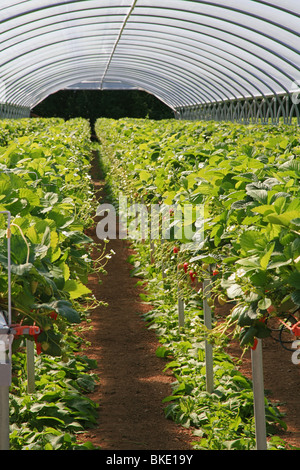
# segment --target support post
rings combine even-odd
[[[10,333],[10,327],[12,319],[11,310],[11,246],[10,239],[11,235],[10,231],[11,225],[11,213],[8,211],[0,211],[1,214],[7,215],[7,247],[8,269],[8,306],[7,319],[4,313],[0,311],[0,450],[9,450],[9,391],[11,383],[11,345],[14,337]]]
[[[185,320],[184,319],[184,302],[180,295],[179,288],[178,291],[178,318],[179,328],[184,327]]]
[[[0,385],[0,450],[9,450],[9,385]],[[2,376],[2,367],[0,364],[0,373]]]
[[[27,390],[29,394],[34,393],[35,391],[35,367],[34,346],[34,342],[27,339],[26,338],[26,343],[27,371]]]
[[[0,311],[0,450],[9,450],[9,391],[11,383],[11,345],[14,337],[10,334],[9,327],[6,322],[5,315]]]
[[[264,384],[263,370],[262,347],[262,340],[258,338],[257,344],[255,349],[251,349],[252,371],[253,390],[254,398],[254,413],[255,421],[256,443],[256,450],[267,450],[266,426],[265,409]]]
[[[213,350],[212,345],[206,339],[205,344],[205,352],[206,374],[206,390],[209,394],[213,392]],[[203,299],[204,319],[204,323],[207,329],[210,330],[212,329],[212,320],[211,309],[208,304],[207,300],[210,296],[211,288],[209,279],[204,279],[203,284]]]

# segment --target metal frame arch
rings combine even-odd
[[[68,67],[71,62],[74,70],[74,65],[76,65],[75,70],[79,66],[85,68],[87,74],[89,69],[86,67],[87,61],[87,53],[91,50],[87,49],[86,53],[83,51],[81,60],[78,54],[71,57],[70,56],[66,57],[64,55],[55,57],[54,65],[47,61],[42,69],[40,66],[40,64],[36,66],[32,66],[30,71],[27,70],[25,76],[22,81],[22,85],[24,89],[23,96],[27,97],[30,92],[27,86],[27,82],[34,90],[36,84],[41,83],[41,79],[45,74],[49,81],[49,74],[52,78],[56,68],[60,70],[60,67],[58,67],[58,63],[60,63],[64,66]],[[98,71],[98,78],[103,71],[105,64],[105,59],[103,59],[102,70],[100,68],[99,59],[98,62],[91,61],[91,65],[96,67]],[[9,94],[10,88],[13,92],[13,84],[7,87],[7,91]],[[52,66],[54,67],[50,75],[49,71]],[[159,77],[156,73],[156,82]],[[14,98],[11,94],[9,98]],[[35,77],[33,81],[32,76]],[[13,70],[12,73],[12,78],[13,76]],[[171,81],[172,76],[170,76]],[[165,82],[165,87],[167,84]],[[19,92],[19,97],[21,96]]]
[[[189,90],[189,94],[191,97],[195,94],[195,103],[202,99],[201,95],[196,93],[197,90],[201,88],[199,84],[202,82],[197,81],[197,87]],[[167,62],[169,66],[164,71],[164,76],[170,76],[170,81],[174,80],[174,75],[170,69],[172,69],[172,63]],[[151,71],[152,69],[155,73],[157,69],[157,64],[155,60],[156,59],[152,59],[153,64],[151,64]],[[196,77],[193,75],[190,77],[188,77],[187,84],[190,85],[192,80]],[[118,69],[123,70],[129,69],[128,65],[121,69],[120,61],[117,65]],[[214,97],[212,93],[210,98],[207,98],[207,101],[214,101]],[[178,85],[180,84],[180,88],[182,89],[184,83],[180,82],[179,81],[177,76]],[[138,70],[144,70],[143,67],[140,67],[140,62],[138,62]],[[135,59],[130,64],[130,69],[134,65]],[[185,77],[190,75],[189,72],[185,71]],[[204,94],[209,95],[208,90],[204,90]],[[114,66],[111,66],[112,72],[114,72]],[[187,104],[190,103],[188,99]],[[148,66],[149,64],[151,62],[148,62]],[[149,68],[147,72],[150,70]],[[213,89],[211,93],[214,91]]]
[[[45,46],[38,45],[37,48],[40,49],[40,48],[44,51],[46,51],[42,54],[45,55],[45,53],[48,58],[49,56],[48,49],[53,47],[58,44],[64,43],[66,40],[67,39],[63,39],[59,41],[58,41],[55,43],[51,43],[51,45],[45,47]],[[29,51],[31,52],[25,52],[25,54],[29,54],[30,55],[34,53],[34,50]],[[96,47],[96,43],[95,45],[91,40],[91,45],[94,47]],[[44,58],[40,56],[39,55],[40,62],[38,63],[41,63],[41,60]],[[26,69],[24,69],[23,73],[26,73]],[[92,34],[88,36],[94,37]],[[74,41],[78,40],[76,39],[78,38],[74,38]],[[174,57],[176,60],[178,59]],[[16,60],[18,59],[13,59]],[[174,65],[173,63],[172,65]],[[86,38],[85,39],[86,41]],[[233,80],[234,82],[234,79]]]
[[[76,40],[78,38],[73,39]],[[32,51],[29,52],[29,53],[30,54]],[[46,46],[49,47],[51,46]],[[67,41],[66,39],[65,41]],[[270,85],[269,86],[270,88]]]
[[[269,88],[269,92],[275,93],[271,86],[253,73],[237,64],[213,52],[205,51],[208,57],[201,55],[198,62],[194,56],[182,54],[184,49],[183,47],[178,48],[178,41],[174,47],[174,41],[169,40],[170,44],[167,44],[165,40],[163,48],[157,39],[159,46],[152,44],[148,50],[156,50],[170,53],[170,56],[177,55],[176,52],[179,49],[181,53],[179,57],[184,58],[184,64],[188,63],[195,62],[200,64],[209,71],[214,69],[219,76],[220,70],[226,69],[229,73],[224,73],[229,82],[235,82],[239,86],[240,82],[236,79],[230,76],[229,72],[233,74],[249,84],[251,89],[251,87],[256,88],[256,93],[264,96],[264,92],[259,88],[258,84],[261,83],[267,88]],[[256,83],[253,82],[240,72],[241,69],[245,71],[249,75],[254,77],[257,81]],[[135,48],[146,50],[140,44],[137,38]],[[255,95],[248,88],[247,93],[250,97]],[[210,61],[215,65],[211,66],[207,65],[205,61]],[[119,48],[126,48],[126,40],[124,44],[120,45]],[[229,68],[229,63],[231,63],[236,70]],[[221,61],[219,62],[214,59],[215,56],[219,57]],[[200,67],[198,72],[201,76],[201,70]],[[236,97],[240,94],[240,90],[239,90]],[[131,46],[134,42],[130,42]],[[234,87],[237,91],[238,87]]]
[[[67,84],[69,85],[75,82],[79,72],[74,71],[74,64],[78,66],[78,57],[74,57],[71,59],[69,58],[67,62],[62,58],[60,67],[56,67],[54,71],[51,73],[53,84],[47,89],[52,91],[50,92],[56,91],[61,88],[61,86]],[[46,70],[52,66],[49,63],[43,72],[43,75],[36,76],[34,69],[32,72],[35,77],[34,82],[28,77],[29,86],[33,87],[33,93],[35,83],[39,84],[40,88],[42,83],[49,84],[48,76],[49,78],[49,70]],[[26,88],[23,93],[19,93],[19,98],[18,103],[19,105],[23,104],[28,106],[34,106],[38,103],[29,102],[32,92],[30,89]],[[164,89],[165,95],[164,100],[169,106],[173,108],[175,103],[171,104],[170,96],[166,94],[167,86],[171,84],[165,80],[163,88],[161,88],[161,95]],[[90,67],[94,67],[94,71],[87,77],[91,80],[99,77],[99,72],[98,67],[92,60]],[[85,70],[80,78],[83,80],[87,76],[86,65],[85,61],[87,60],[86,55],[82,56],[84,66],[81,68]],[[157,84],[153,87],[153,79],[148,82],[152,84],[152,93],[156,95],[159,99],[163,99],[157,94]],[[71,83],[65,80],[65,74],[67,78],[69,73],[69,66],[75,77],[71,79]],[[54,81],[54,77],[57,77],[57,81]],[[39,101],[41,96],[39,95]],[[151,91],[149,90],[145,89],[147,91]]]
[[[193,25],[209,26],[208,22],[199,21],[198,22],[198,18],[209,17],[220,21],[225,22],[225,19],[211,15],[205,14],[201,11],[193,11],[189,10],[190,14],[195,16],[197,19],[188,19],[188,20],[183,17],[175,19],[171,16],[160,16],[156,15],[155,18],[159,19],[159,18],[167,20],[169,24],[171,20],[178,21],[186,21],[189,25]],[[264,38],[268,38],[274,43],[279,43],[283,45],[285,49],[289,49],[294,50],[295,53],[298,54],[298,50],[290,46],[289,42],[282,43],[275,37],[269,36],[264,33],[265,32],[258,30],[253,31]],[[245,31],[250,31],[250,28],[234,21],[227,20],[226,21],[232,24],[237,26]],[[196,1],[190,0],[189,2],[185,2],[185,4],[192,3],[197,4],[201,3],[202,4],[212,4],[212,2]],[[167,11],[172,10],[172,5],[170,8],[164,8],[166,7],[161,5],[155,8],[159,8]],[[223,4],[226,2],[219,2],[219,7],[225,9],[226,9],[226,5]],[[262,47],[261,45],[262,41],[257,40],[255,45]],[[298,38],[298,31],[293,31],[293,34]],[[218,28],[221,30],[225,31],[229,28]],[[143,16],[150,17],[149,12]],[[228,9],[234,11],[233,7],[228,7]],[[134,16],[138,21],[138,14]],[[261,19],[267,22],[269,21],[261,17]],[[247,11],[244,11],[244,15],[247,16]],[[171,2],[175,3],[179,4],[181,2]],[[153,5],[153,12],[155,7]],[[232,30],[229,31],[232,33]],[[241,39],[241,36],[238,37]],[[182,11],[183,9],[179,10]],[[284,30],[287,31],[287,29]]]
[[[192,3],[196,3],[199,4],[212,6],[214,8],[219,8],[223,10],[227,10],[236,14],[241,17],[245,17],[247,25],[249,24],[249,19],[253,18],[258,21],[269,24],[290,33],[294,34],[297,32],[290,27],[290,23],[295,15],[290,11],[286,9],[280,8],[281,11],[287,15],[286,22],[285,20],[283,24],[283,16],[280,16],[281,22],[272,17],[272,13],[278,12],[278,8],[274,7],[274,5],[260,0],[255,0],[239,2],[237,7],[233,1],[226,3],[231,3],[231,5],[226,5],[225,1],[216,0],[218,1],[206,0],[188,0]],[[258,3],[264,7],[266,7],[267,13],[264,17],[255,6],[254,8],[254,3]],[[261,33],[262,30],[257,30],[255,27],[255,31],[259,31]],[[203,13],[201,8],[201,15]]]
[[[276,10],[284,11],[284,12],[292,14],[296,13],[300,13],[299,8],[299,4],[298,0],[293,0],[289,1],[290,6],[290,8],[292,3],[294,6],[294,8],[287,9],[282,5],[281,0],[253,0],[253,2],[260,4],[266,5],[271,7],[276,8]]]
[[[7,87],[7,92],[12,91],[15,95],[9,95],[21,105],[30,106],[35,106],[34,101],[28,102],[29,97],[32,93],[38,95],[40,86],[45,79],[50,85],[56,75],[61,76],[62,73],[67,73],[71,74],[73,83],[77,73],[80,78],[84,80],[84,76],[91,78],[90,73],[91,66],[94,74],[92,78],[98,77],[101,72],[99,68],[99,62],[89,61],[88,57],[83,56],[83,62],[75,54],[74,57],[66,59],[65,57],[58,62],[57,60],[54,70],[51,63],[46,64],[42,69],[33,69],[22,79],[22,90],[18,91],[14,90],[14,85],[13,83]],[[35,73],[39,70],[39,74]],[[48,79],[50,75],[51,80]]]
[[[198,1],[198,2],[190,0],[189,3],[197,3],[210,4],[217,5],[210,2],[205,2],[201,1],[203,2]],[[229,8],[225,6],[227,5],[222,4],[222,8],[227,9],[225,8]],[[82,11],[87,11],[87,8],[83,9],[85,10],[79,10]],[[68,16],[70,13],[74,13],[72,12],[68,12]],[[69,2],[69,4],[70,4],[75,2]],[[104,9],[107,7],[101,7]],[[165,7],[161,7],[159,8],[163,8]],[[242,13],[246,14],[245,12]],[[259,17],[260,19],[262,18],[260,17]],[[138,9],[138,4],[137,7]],[[156,8],[158,8],[157,6]],[[198,13],[197,11],[196,13]]]
[[[45,55],[48,59],[49,55],[49,54],[45,48],[42,48],[44,52],[43,55],[43,56]],[[96,46],[92,41],[91,44],[92,45],[94,49]],[[51,46],[47,46],[47,49],[54,46],[54,44],[51,44]],[[168,64],[168,68],[170,66],[174,66],[174,64]],[[38,64],[41,64],[41,59],[42,61],[43,57],[40,57],[40,63]],[[207,69],[210,73],[211,69],[211,66],[210,68],[207,68]],[[222,96],[222,92],[219,97],[220,99]],[[32,54],[34,52],[32,51],[28,54]],[[36,73],[38,70],[38,69],[34,69]],[[154,56],[153,60],[157,59]],[[250,94],[251,96],[251,92],[247,92]],[[24,70],[24,74],[26,71],[27,70]],[[211,101],[213,98],[212,96]],[[46,65],[48,65],[47,62]],[[56,57],[57,59],[57,54]],[[229,97],[228,95],[227,98]],[[231,78],[230,76],[229,78]],[[92,50],[92,47],[91,48]],[[13,71],[12,72],[13,74]],[[261,92],[262,94],[262,91]],[[223,94],[224,96],[224,93]]]
[[[178,28],[176,24],[172,24],[168,23],[151,24],[151,27],[155,27],[156,34],[160,34],[162,32],[162,28],[165,30],[171,29],[170,37],[179,36],[184,38],[188,36],[191,38],[191,34],[199,36],[203,36],[211,41],[212,40],[217,40],[230,45],[240,51],[249,53],[261,60],[265,60],[265,58],[249,49],[250,40],[246,39],[242,36],[234,34],[224,29],[213,27],[204,23],[198,24],[196,22],[194,29],[191,28],[185,25]],[[274,51],[267,49],[259,43],[251,41],[257,50],[267,52],[274,59],[273,55],[284,64],[287,62],[281,56],[275,55]],[[141,24],[149,30],[150,24],[140,21],[135,24]],[[269,60],[268,62],[270,66],[277,67],[273,60]],[[291,66],[294,70],[296,66],[294,61],[291,61]],[[284,69],[276,68],[283,74],[285,73]],[[200,30],[197,29],[197,24],[202,29]],[[196,43],[195,36],[193,36],[194,43]],[[294,56],[299,58],[298,54]],[[236,39],[234,42],[232,38]],[[134,28],[132,28],[133,32]]]
[[[49,49],[55,46],[55,51],[53,55],[56,59],[57,58],[56,45],[66,41],[65,39],[58,41],[55,43],[53,43],[47,47],[38,45],[36,50],[40,49],[44,52],[43,53],[42,57],[40,54],[39,59],[39,69],[41,66],[41,62],[45,56],[47,59],[49,56]],[[27,55],[31,55],[36,51],[31,50],[30,51],[23,53]],[[15,78],[15,71],[13,67],[11,65],[11,72],[14,76]],[[22,72],[23,75],[29,71],[25,68]],[[91,47],[96,47],[91,40]],[[7,79],[9,78],[9,74],[7,73],[8,74],[4,77]],[[78,40],[79,39],[75,38],[74,41]],[[17,60],[17,57],[12,60]],[[78,49],[78,55],[80,51]],[[30,59],[28,62],[31,63]],[[36,67],[34,70],[37,71]],[[44,64],[47,65],[47,64],[48,63]]]
[[[38,0],[21,0],[23,1],[13,3],[9,0],[9,5],[1,9],[5,11],[11,10],[17,6],[22,4],[26,1],[30,1],[32,6],[36,2],[36,7],[33,6],[29,9],[20,8],[19,10],[10,16],[4,17],[2,21],[3,23],[16,20],[22,17],[22,24],[25,17],[30,19],[26,23],[30,24],[34,18],[35,13],[38,20],[42,16],[37,14],[40,12],[47,12],[42,17],[50,18],[54,16],[59,16],[63,14],[81,13],[90,10],[95,10],[97,11],[107,9],[115,10],[122,8],[129,10],[132,4],[132,0],[108,0],[100,6],[97,0],[88,0],[88,4],[86,0],[65,0],[48,2],[47,5],[45,1]],[[83,8],[76,8],[82,3]],[[124,11],[124,16],[126,16],[128,12]],[[31,18],[28,17],[31,15]]]
[[[213,74],[212,67],[208,67],[204,64],[201,63],[201,67],[199,67],[197,71],[198,75],[196,75],[189,70],[183,69],[184,73],[184,76],[191,74],[192,77],[197,80],[197,87],[202,96],[199,97],[200,102],[204,100],[205,95],[210,96],[209,101],[215,101],[217,98],[220,99],[225,96],[228,100],[233,97],[237,98],[241,94],[241,90],[238,90],[236,80],[224,73],[221,77],[220,72]],[[145,57],[145,50],[140,51],[141,57]],[[212,77],[207,84],[207,78],[210,74]],[[160,59],[160,63],[167,61]],[[134,56],[134,58],[138,57],[137,52]],[[203,71],[205,71],[206,77],[204,77]],[[152,58],[151,60],[156,61],[156,58]],[[224,76],[228,76],[225,81]],[[232,78],[232,83],[230,83],[230,78]],[[229,85],[232,85],[230,90]],[[185,63],[191,63],[186,61]],[[119,52],[117,54],[121,55]],[[116,56],[116,61],[118,58]],[[235,91],[236,97],[234,94]],[[220,87],[222,84],[222,88]],[[113,63],[112,66],[113,69]]]
[[[270,84],[264,81],[253,72],[248,69],[246,69],[244,64],[248,65],[256,71],[267,77],[272,81],[280,86],[282,86],[279,80],[268,72],[257,65],[241,56],[234,54],[226,49],[220,47],[215,44],[208,43],[203,40],[197,39],[197,45],[187,42],[187,36],[179,36],[177,33],[176,40],[176,48],[180,42],[180,50],[188,48],[191,49],[195,49],[198,47],[198,51],[205,51],[205,53],[219,57],[222,61],[231,62],[236,67],[245,70],[245,72],[256,79],[270,89],[271,92],[275,93],[275,90],[272,90]],[[259,61],[270,66],[274,69],[270,62],[262,59],[261,57],[256,56]],[[175,40],[168,37],[163,40],[165,45],[169,42],[173,45]],[[275,66],[278,73],[283,75],[284,71]],[[216,40],[222,44],[225,42],[218,39]],[[231,47],[237,49],[234,44],[230,44]],[[244,52],[250,55],[245,49]],[[149,31],[147,31],[147,38],[149,34]],[[126,42],[126,37],[122,40]],[[132,37],[135,37],[132,32]],[[155,39],[159,42],[158,38]],[[200,43],[202,47],[199,47]],[[230,59],[227,59],[229,55]]]
[[[203,0],[189,0],[183,3],[177,0],[170,2],[170,6],[162,5],[163,4],[156,5],[152,1],[150,5],[145,5],[137,4],[136,11],[142,9],[142,8],[154,10],[156,9],[160,12],[177,11],[186,13],[196,17],[207,18],[212,18],[217,21],[229,23],[238,27],[246,31],[253,31],[256,35],[261,36],[266,39],[270,39],[272,42],[281,44],[284,48],[289,49],[297,53],[299,51],[290,45],[289,41],[281,42],[276,35],[272,36],[268,35],[264,30],[250,27],[249,22],[249,18],[253,17],[258,21],[272,25],[276,28],[282,29],[285,33],[289,33],[298,36],[298,32],[284,26],[280,23],[270,21],[269,18],[254,14],[250,12],[246,9],[242,10],[242,9],[226,5],[225,1],[215,1],[215,2]],[[226,19],[211,13],[204,12],[202,8],[198,10],[188,10],[184,6],[189,4],[209,5],[216,9],[220,7],[220,10],[226,10],[237,13],[247,19],[247,26],[233,19],[226,18]],[[169,16],[165,13],[164,15],[154,15],[169,21],[175,17]],[[181,17],[181,20],[187,21],[190,24],[194,23],[199,24],[199,22],[191,18],[187,19]],[[141,16],[141,12],[137,13],[133,13],[133,17]],[[176,9],[175,4],[184,5],[183,7]],[[147,17],[152,16],[151,14],[147,13]],[[247,1],[247,5],[251,5],[251,3]],[[295,15],[291,15],[292,19]],[[267,7],[271,10],[270,6]]]
[[[45,66],[47,66],[49,62],[48,60],[49,56],[49,52],[48,50],[49,48],[53,48],[56,44],[52,44],[46,47],[41,48],[43,52],[42,56],[39,56],[39,64],[37,68],[33,65],[32,64],[29,70],[28,69],[24,69],[20,72],[21,76],[22,76],[27,73],[31,73],[30,69],[33,69],[36,74],[42,66],[43,57],[44,58],[46,58]],[[15,71],[13,67],[11,67],[10,75],[16,77]],[[53,55],[54,56],[56,61],[59,56],[57,56],[56,47]],[[90,50],[93,48],[97,47],[92,41],[91,43]],[[170,63],[168,63],[167,67],[174,67],[174,64]],[[34,51],[29,51],[31,52],[26,52],[26,54],[30,55],[34,53]],[[79,50],[78,48],[78,52],[77,54],[79,58],[79,51],[81,55],[81,49]],[[8,74],[4,77],[9,80],[9,74]],[[70,56],[68,55],[67,54],[66,59]],[[195,88],[197,85],[197,83],[195,83]],[[58,40],[57,44],[61,42],[59,41]],[[220,99],[222,95],[223,94],[220,94]],[[144,63],[142,63],[142,66],[144,66]],[[213,96],[210,98],[213,99]],[[74,40],[78,40],[77,38]],[[63,42],[65,41],[63,38]],[[185,74],[187,73],[186,71]]]
[[[200,3],[198,2],[193,2],[196,3]],[[71,2],[70,1],[70,3],[71,3]],[[203,2],[202,1],[202,3],[203,3]],[[207,3],[207,2],[206,1],[206,3]]]
[[[263,54],[258,55],[257,51],[261,51],[266,52],[271,55],[274,59],[280,60],[284,64],[289,64],[294,71],[295,69],[295,62],[289,60],[285,57],[283,57],[275,51],[264,46],[260,42],[256,41],[257,42],[233,32],[231,29],[230,33],[227,29],[224,29],[204,23],[190,22],[183,19],[178,20],[178,24],[173,24],[172,22],[173,18],[167,18],[168,21],[162,23],[161,21],[155,24],[158,30],[162,27],[171,28],[175,31],[183,31],[187,33],[197,34],[199,32],[197,28],[201,27],[201,34],[211,38],[216,38],[216,33],[223,35],[223,37],[218,36],[218,39],[227,43],[235,47],[239,50],[249,52],[249,45],[252,45],[258,50],[254,53],[252,49],[250,53],[262,60],[266,60]],[[284,70],[277,67],[283,75],[285,75],[291,79],[291,78]],[[276,64],[271,59],[268,63],[276,69]],[[205,33],[204,29],[208,29],[210,34]],[[193,23],[194,29],[190,28]],[[141,24],[141,19],[137,21]],[[244,42],[244,47],[240,46]],[[245,27],[244,31],[248,31]],[[147,24],[145,21],[143,24]],[[224,40],[224,34],[226,37]],[[160,20],[159,16],[157,19]]]
[[[274,112],[267,95],[276,97],[281,93],[290,94],[292,83],[300,77],[297,21],[300,14],[299,4],[294,0],[286,0],[283,8],[278,0],[222,0],[166,0],[162,3],[157,0],[103,0],[100,6],[98,0],[3,0],[0,12],[4,16],[0,27],[4,32],[1,48],[2,77],[7,89],[7,97],[13,104],[34,101],[52,87],[62,85],[77,72],[81,79],[85,75],[102,81],[103,87],[108,86],[113,76],[124,82],[131,79],[137,86],[141,85],[157,97],[163,96],[172,102],[172,107],[189,108],[189,114],[204,102],[213,115],[229,115],[232,107],[218,103],[236,102],[237,115],[245,119],[254,108],[252,100],[264,97],[264,113],[274,119]],[[278,99],[279,112],[283,112],[283,100],[286,106],[289,100]],[[289,114],[298,113],[293,106]],[[246,100],[242,106],[239,97]],[[138,31],[137,40],[133,35]]]
[[[91,23],[89,21],[88,26],[94,24],[99,26],[99,24],[105,24],[106,26],[109,24],[115,24],[119,26],[116,29],[116,36],[118,35],[120,23],[121,25],[123,21],[117,21],[116,15],[99,14],[100,7],[98,10],[94,8],[90,11],[98,12],[92,16],[87,15],[87,16],[76,17],[72,18],[70,12],[67,14],[57,13],[47,18],[47,23],[40,26],[35,24],[41,22],[45,22],[46,18],[38,18],[33,21],[29,17],[29,21],[26,23],[24,22],[20,24],[14,26],[8,30],[5,31],[4,36],[11,31],[11,38],[19,38],[16,44],[18,44],[25,39],[19,36],[26,35],[35,31],[39,32],[33,37],[35,37],[43,34],[42,29],[52,27],[52,31],[73,29],[78,27],[78,25],[67,25],[70,23],[78,22],[90,19]],[[25,30],[18,33],[18,30],[26,25],[31,28]],[[57,21],[49,21],[52,17],[57,19]],[[109,31],[113,31],[113,27],[110,27]],[[112,21],[108,20],[108,18],[112,18]],[[63,16],[67,16],[64,20]],[[100,21],[101,18],[104,21]]]
[[[36,106],[48,96],[62,89],[68,88],[72,86],[75,82],[89,80],[94,80],[95,76],[91,70],[91,75],[87,75],[84,71],[82,75],[77,72],[71,73],[67,71],[66,74],[63,75],[61,71],[57,71],[54,77],[55,79],[50,84],[48,79],[47,81],[47,74],[40,83],[39,93],[37,96],[34,92],[31,96],[35,99],[27,104],[31,108]],[[28,96],[25,97],[28,98]]]

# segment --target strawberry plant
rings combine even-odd
[[[88,449],[93,447],[90,443],[80,444],[77,434],[96,423],[97,407],[85,394],[94,389],[96,377],[89,371],[95,367],[94,362],[74,354],[80,349],[79,340],[74,329],[95,305],[99,304],[86,286],[89,273],[97,271],[101,274],[107,261],[106,242],[98,249],[98,259],[93,264],[89,253],[93,246],[92,239],[85,234],[93,222],[92,218],[96,205],[89,174],[90,166],[90,126],[86,120],[77,119],[66,122],[60,119],[27,119],[23,120],[3,120],[0,124],[0,189],[0,210],[11,212],[11,278],[12,322],[17,325],[37,325],[41,332],[32,336],[15,336],[13,343],[13,376],[10,394],[10,443],[12,449],[53,450]],[[6,312],[8,300],[8,263],[6,217],[0,213],[0,309]],[[26,368],[23,344],[25,338],[36,342],[35,375],[35,394],[27,395],[25,372]]]
[[[43,355],[37,358],[35,367],[36,381],[36,390],[34,394],[28,395],[26,387],[26,378],[24,372],[26,368],[26,358],[22,351],[13,356],[13,364],[14,370],[12,387],[10,393],[10,446],[12,450],[74,450],[79,449],[83,450],[94,449],[90,442],[80,443],[80,433],[96,424],[97,418],[97,405],[90,400],[85,394],[94,390],[97,378],[89,371],[95,367],[95,363],[84,356],[76,356],[76,359],[71,359],[67,362],[59,361],[48,355]]]
[[[117,191],[123,192],[130,198],[137,198],[150,206],[154,203],[182,206],[204,204],[204,239],[186,253],[189,259],[185,261],[185,271],[191,262],[204,278],[203,264],[212,266],[212,279],[214,296],[228,299],[234,306],[227,322],[236,324],[242,346],[253,345],[254,337],[263,338],[271,333],[267,323],[258,321],[270,315],[268,309],[272,303],[276,308],[276,315],[283,315],[300,307],[299,285],[300,255],[299,229],[300,211],[299,184],[299,130],[292,127],[256,126],[242,126],[230,123],[208,123],[168,121],[157,122],[126,119],[118,121],[102,119],[96,123],[96,130],[100,141],[104,168],[107,168],[108,179],[114,188],[114,178],[120,175]],[[176,220],[170,218],[171,238]],[[186,244],[187,240],[183,236],[179,241]],[[175,250],[179,249],[177,240]],[[193,219],[191,228],[195,228]]]
[[[176,376],[175,392],[168,400],[167,414],[183,424],[199,427],[200,448],[252,448],[254,443],[252,390],[235,371],[229,359],[223,355],[222,348],[231,338],[225,334],[230,329],[239,337],[242,348],[254,347],[258,339],[271,335],[270,320],[274,315],[284,319],[289,313],[300,309],[299,284],[300,259],[299,136],[299,129],[291,126],[246,126],[230,123],[175,121],[159,121],[125,119],[119,120],[99,119],[96,124],[102,167],[106,174],[116,206],[120,192],[126,195],[129,201],[140,202],[146,205],[150,214],[151,204],[170,207],[167,222],[168,240],[151,240],[151,258],[147,250],[147,244],[132,240],[139,257],[132,273],[145,278],[155,309],[146,316],[152,328],[156,328],[162,345],[158,351],[159,356],[170,357],[170,365]],[[183,211],[187,205],[200,205],[204,206],[204,236],[200,238],[195,217],[190,220],[190,228],[194,234],[194,244],[184,236],[178,236],[175,208]],[[217,393],[208,399],[202,384],[204,375],[203,350],[204,339],[213,342],[217,377]],[[201,282],[209,277],[211,285],[209,303],[213,313],[216,302],[229,307],[225,321],[214,318],[212,331],[207,331],[204,326]],[[185,304],[185,330],[178,331],[177,300],[179,293]],[[280,414],[270,406],[266,407],[268,430],[277,422],[284,427]],[[226,405],[227,397],[230,404],[236,400],[235,412]],[[235,396],[237,383],[243,385]],[[210,401],[205,412],[205,400]],[[192,282],[196,273],[198,282]],[[278,441],[274,447],[284,445]],[[227,385],[230,391],[228,397],[226,390]]]
[[[10,210],[12,216],[11,235],[11,257],[13,322],[39,326],[42,332],[36,340],[39,350],[52,355],[61,355],[63,346],[63,332],[65,323],[79,323],[82,310],[81,304],[83,299],[87,299],[91,292],[85,286],[88,274],[92,269],[87,246],[91,246],[92,239],[84,233],[91,223],[90,215],[94,205],[89,174],[89,155],[90,129],[87,122],[79,119],[67,122],[54,120],[28,120],[2,123],[0,130],[6,143],[0,150],[0,162],[1,166],[0,183],[1,192],[0,211]],[[0,233],[0,244],[1,288],[0,309],[7,310],[7,263],[6,222],[4,215],[0,215],[1,228]],[[20,340],[14,342],[14,347],[18,347]],[[5,132],[8,126],[9,134]]]

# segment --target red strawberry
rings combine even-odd
[[[54,320],[58,319],[57,318],[57,312],[53,311],[50,313],[50,317]]]

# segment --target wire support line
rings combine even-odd
[[[137,1],[138,0],[133,0],[133,1],[129,10],[124,20],[115,42],[113,48],[111,52],[104,71],[100,80],[100,90],[104,89],[103,88],[103,83],[104,81],[109,68],[114,55],[115,51],[122,36],[123,32],[130,17],[136,5]]]

